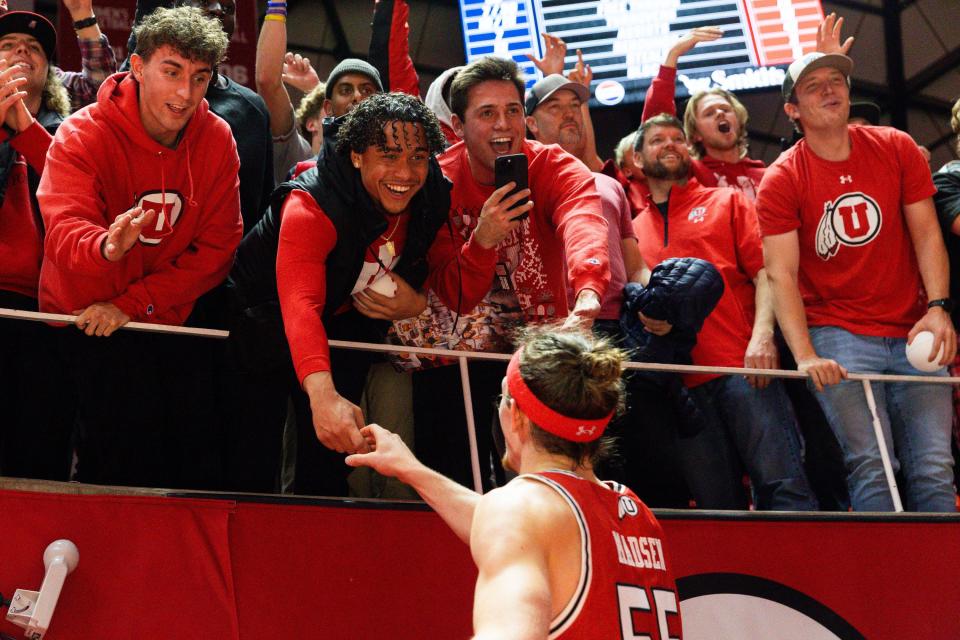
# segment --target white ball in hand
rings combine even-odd
[[[913,341],[906,346],[906,356],[911,365],[919,371],[928,372],[933,372],[942,368],[939,362],[943,354],[944,345],[941,344],[940,349],[936,356],[933,360],[927,360],[934,342],[934,334],[929,331],[921,331],[914,337]]]
[[[373,283],[367,288],[387,297],[391,298],[395,296],[398,288],[397,284],[390,275],[385,274]]]

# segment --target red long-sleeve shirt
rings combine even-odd
[[[520,282],[516,281],[520,270],[516,269],[510,273],[523,312],[529,316],[564,317],[568,311],[564,267],[575,295],[586,289],[593,290],[602,299],[610,279],[606,224],[592,174],[585,165],[556,145],[545,145],[525,139],[523,149],[528,159],[528,180],[535,205],[517,242],[521,245],[520,254],[537,263]],[[431,269],[428,285],[452,308],[457,303],[461,276],[463,284],[460,312],[469,312],[490,292],[497,263],[504,261],[500,253],[507,241],[493,249],[482,249],[472,238],[482,206],[494,190],[493,185],[480,185],[470,171],[466,143],[457,143],[440,158],[441,169],[454,186],[451,196],[451,218],[453,233],[440,230],[428,255]],[[450,266],[460,255],[460,273]]]
[[[338,238],[334,225],[310,194],[301,190],[293,190],[283,205],[277,256],[277,288],[284,321],[284,326],[296,374],[301,383],[311,373],[330,370],[330,361],[328,337],[321,318],[327,305],[327,257],[337,244]],[[364,262],[353,288],[353,294],[363,290],[384,275],[383,265],[391,269],[399,260],[405,244],[409,216],[405,214],[391,222],[392,227],[373,242],[366,253]],[[386,237],[393,243],[394,255],[390,255],[386,246]],[[351,307],[349,302],[336,311],[341,312]],[[379,262],[373,259],[375,255],[379,257]]]
[[[33,298],[37,298],[42,254],[42,235],[37,223],[37,216],[30,197],[27,164],[39,175],[43,172],[47,150],[53,138],[38,122],[34,121],[32,125],[8,141],[17,154],[7,178],[3,203],[0,209],[0,289],[15,292]],[[0,131],[0,142],[7,141],[7,133]]]

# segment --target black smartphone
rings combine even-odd
[[[528,164],[527,157],[523,153],[498,156],[495,161],[495,188],[499,188],[511,182],[517,183],[515,188],[510,191],[509,196],[528,188]],[[511,220],[521,220],[528,217],[529,213],[525,212]],[[528,202],[528,198],[524,198],[511,208],[516,208]]]

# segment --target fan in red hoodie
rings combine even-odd
[[[0,307],[35,311],[42,250],[42,228],[35,193],[52,135],[69,110],[69,98],[59,79],[48,73],[57,37],[52,24],[36,13],[15,11],[0,15],[0,121],[4,125],[0,135]],[[49,326],[13,319],[0,321],[0,406],[4,406],[4,418],[0,423],[0,473],[7,476],[64,480],[68,479],[73,408],[68,394],[64,393],[63,366]]]
[[[40,278],[40,309],[77,315],[76,324],[86,335],[60,332],[74,369],[80,427],[78,480],[104,484],[216,488],[215,437],[208,402],[210,380],[201,375],[206,344],[196,344],[177,336],[123,332],[104,341],[85,336],[108,336],[131,320],[180,325],[186,321],[197,299],[225,279],[242,234],[238,181],[239,158],[228,124],[209,111],[203,96],[228,43],[219,22],[205,17],[197,8],[158,9],[137,27],[138,49],[131,59],[131,72],[112,76],[100,88],[97,102],[71,116],[61,126],[49,150],[38,194],[46,235]]]
[[[77,325],[91,335],[108,335],[130,320],[179,325],[185,322],[197,298],[225,279],[241,236],[237,172],[239,164],[235,144],[226,123],[209,111],[203,94],[222,52],[193,52],[162,44],[131,59],[131,73],[114,75],[101,86],[96,103],[66,120],[52,144],[38,194],[47,234],[40,281],[40,302],[42,310],[78,314]],[[160,27],[170,16],[162,15],[143,29]],[[193,21],[215,22],[193,15]]]

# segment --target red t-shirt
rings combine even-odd
[[[693,257],[707,260],[715,266],[723,278],[725,289],[719,302],[704,323],[691,355],[695,365],[742,367],[754,320],[756,291],[753,280],[763,265],[762,248],[754,206],[740,191],[726,188],[706,188],[691,178],[685,186],[673,186],[670,195],[667,221],[650,199],[648,205],[633,222],[642,257],[651,269],[665,259],[676,257]],[[718,376],[703,374],[692,374],[684,377],[687,386],[696,386]]]
[[[768,168],[758,196],[758,213],[763,236],[777,235],[797,230],[799,243],[799,286],[810,326],[839,326],[857,334],[902,338],[924,313],[922,287],[918,266],[902,207],[932,197],[935,191],[929,168],[911,137],[893,128],[851,125],[849,129],[852,150],[849,159],[835,163],[816,156],[803,139]]]
[[[519,477],[541,482],[557,491],[570,507],[580,527],[582,548],[580,581],[574,594],[565,608],[550,624],[550,639],[612,638],[682,638],[679,604],[671,564],[666,555],[663,531],[655,517],[630,489],[616,483],[597,484],[566,471],[548,471]]]
[[[316,372],[330,370],[328,339],[321,318],[325,308],[326,258],[336,245],[337,233],[332,223],[310,194],[301,190],[293,190],[283,205],[277,260],[277,284],[285,330],[297,376],[301,384],[306,376]],[[367,250],[363,267],[352,290],[354,295],[385,275],[384,266],[391,270],[399,259],[405,242],[409,217],[406,213],[398,219],[396,229],[391,236],[392,225]],[[390,256],[384,235],[394,243],[395,256]],[[349,309],[351,302],[338,309],[338,313]],[[374,255],[379,255],[381,264],[375,260]]]

